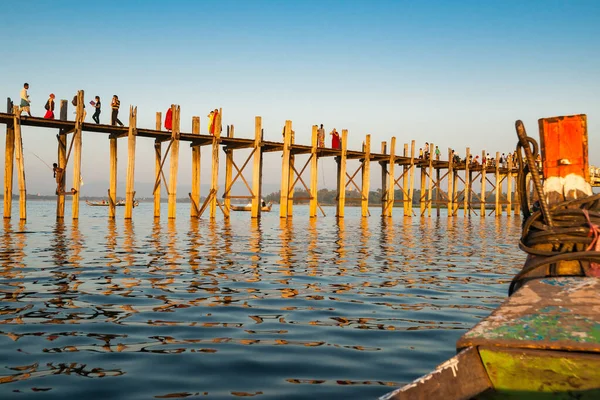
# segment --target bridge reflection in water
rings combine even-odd
[[[0,359],[0,397],[46,390],[56,397],[127,398],[141,397],[174,398],[207,395],[213,398],[258,395],[274,398],[305,397],[373,398],[422,374],[454,353],[454,341],[504,298],[507,283],[524,258],[512,250],[520,232],[520,218],[434,218],[398,220],[360,217],[360,209],[349,209],[343,221],[323,224],[308,218],[287,219],[265,216],[259,221],[242,218],[209,222],[181,219],[160,223],[145,215],[124,224],[102,218],[98,209],[82,216],[79,223],[53,222],[45,226],[37,217],[21,223],[6,221],[0,237]],[[33,214],[46,212],[48,204],[33,205]],[[139,213],[152,212],[151,206],[140,205]],[[306,207],[297,206],[296,213],[306,213]]]

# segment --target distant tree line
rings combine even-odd
[[[320,204],[325,205],[335,205],[337,201],[337,190],[320,189],[317,196]],[[295,204],[308,204],[310,196],[308,192],[304,189],[296,189],[293,196]],[[361,193],[355,190],[346,190],[346,204],[350,206],[354,204],[360,205],[361,199]],[[382,193],[381,189],[369,192],[369,204],[374,205],[381,202]],[[280,191],[276,191],[264,197],[265,201],[279,204],[280,198]],[[395,206],[401,207],[404,198],[404,194],[402,190],[395,190],[394,195],[396,202]],[[421,192],[418,188],[413,191],[413,205],[420,204]],[[495,192],[486,192],[486,203],[495,203]],[[440,191],[439,201],[447,203],[446,191]],[[437,188],[432,189],[432,200],[435,201],[437,193]],[[464,194],[458,194],[458,202],[464,202]],[[471,202],[479,202],[479,197],[473,196]],[[503,192],[500,200],[505,200],[507,195]],[[513,202],[514,200],[514,192],[513,194]]]

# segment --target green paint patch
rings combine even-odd
[[[557,313],[556,310],[540,310],[547,312],[533,315],[527,315],[511,321],[507,321],[502,324],[491,328],[485,331],[484,335],[486,339],[523,340],[534,341],[572,341],[580,343],[600,343],[600,324],[594,320],[586,317],[570,314],[568,310],[564,309]],[[545,307],[548,309],[552,307]]]
[[[581,398],[577,396],[573,397],[574,392],[593,393],[597,396],[600,391],[600,356],[581,353],[573,353],[550,351],[500,351],[485,349],[480,349],[480,355],[491,382],[498,395],[504,395],[508,396],[512,393],[539,393],[564,394],[568,397],[552,397],[556,398]],[[538,398],[529,396],[524,398]],[[512,398],[510,397],[497,397],[501,398]]]

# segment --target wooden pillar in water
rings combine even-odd
[[[84,105],[85,99],[83,90],[79,90],[77,94],[76,119],[73,135],[73,187],[76,191],[76,193],[72,195],[72,219],[78,219],[79,215],[79,203],[81,180],[81,163],[82,141],[82,127],[84,116]]]
[[[345,129],[342,130],[341,153],[338,160],[337,181],[338,200],[337,202],[336,217],[343,218],[345,214],[346,185],[346,163],[347,141],[347,135],[348,131]]]
[[[61,130],[57,136],[58,146],[57,163],[59,168],[62,168],[63,174],[62,182],[57,185],[57,189],[60,189],[57,198],[57,209],[56,211],[57,219],[61,220],[64,219],[65,207],[65,198],[64,193],[65,189],[67,145],[67,135]],[[60,120],[64,121],[67,120],[68,104],[67,100],[61,100],[59,116]]]
[[[252,183],[253,194],[251,216],[253,218],[261,218],[262,196],[262,171],[263,167],[262,152],[262,118],[259,116],[255,116],[255,132],[254,149],[253,172],[253,185]]]
[[[433,179],[432,180],[433,174],[433,166],[434,148],[434,144],[432,143],[430,144],[429,159],[429,168],[428,181],[427,200],[428,204],[427,207],[428,213],[428,217],[431,217],[432,201],[432,193],[433,185],[432,183]]]
[[[113,135],[109,136],[110,160],[109,194],[108,209],[109,207],[109,218],[114,219],[116,214],[116,204],[117,182],[117,137]]]
[[[387,183],[388,174],[387,167],[387,163],[380,161],[381,169],[381,194],[382,192],[381,205],[382,209],[381,216],[386,216],[387,198],[388,200]],[[382,141],[381,146],[381,154],[387,154],[387,143]]]
[[[426,205],[426,168],[422,163],[420,166],[420,186],[419,209],[419,213],[422,218],[425,215]]]
[[[295,156],[292,152],[290,147],[290,151],[289,162],[290,166],[289,171],[289,178],[288,182],[289,186],[288,195],[288,205],[287,209],[288,217],[293,217],[293,199],[295,191],[295,187],[294,185],[295,179],[294,171],[293,167],[295,166]],[[295,142],[295,132],[292,128],[291,133],[290,146],[294,144]]]
[[[363,218],[364,218],[369,216],[369,208],[370,178],[370,165],[371,161],[370,150],[370,134],[366,135],[365,143],[363,147],[363,152],[365,153],[365,157],[362,164],[361,170],[362,180],[361,187],[362,191],[361,210],[361,214]]]
[[[212,219],[216,218],[217,204],[218,177],[219,165],[219,152],[222,116],[222,110],[220,107],[218,117],[212,122],[215,126],[212,147],[212,169],[211,190],[213,193],[210,203],[210,218]]]
[[[12,207],[12,193],[13,179],[14,161],[15,139],[14,122],[13,124],[7,123],[6,132],[5,159],[4,184],[4,219],[11,219]],[[7,97],[7,113],[13,113],[13,108],[12,101]]]
[[[317,124],[312,126],[311,141],[311,175],[310,192],[309,215],[310,218],[317,218],[318,190],[318,128]]]
[[[440,195],[441,186],[440,177],[440,168],[439,165],[436,169],[436,180],[437,184],[436,191],[436,214],[438,218],[440,215],[440,206],[441,208]]]
[[[224,203],[224,216],[226,219],[230,217],[230,213],[231,199],[230,200],[231,191],[233,164],[233,149],[226,147],[225,150],[226,155],[225,176],[225,188],[229,188],[229,189],[225,196],[223,201]],[[234,125],[230,125],[232,126],[227,126],[227,137],[232,138],[234,137]]]
[[[470,159],[471,154],[470,153],[470,148],[468,147],[466,148],[465,169],[465,188],[463,196],[463,210],[464,216],[470,216],[470,204],[471,182]]]
[[[395,200],[395,148],[396,138],[392,136],[390,144],[389,158],[388,169],[388,180],[387,185],[388,196],[386,210],[386,216],[392,217]]]
[[[409,191],[408,189],[409,197],[409,213],[408,215],[412,217],[413,213],[413,209],[414,187],[415,163],[414,161],[415,157],[415,141],[412,139],[411,144],[410,164],[409,179]]]
[[[168,219],[175,219],[176,217],[177,182],[178,172],[179,156],[180,134],[180,106],[175,104],[172,108],[172,134],[171,139],[172,141],[170,153],[170,167],[168,204]]]
[[[502,192],[500,174],[500,161],[499,163],[500,156],[500,152],[496,152],[495,165],[495,189],[496,187],[495,194],[495,216],[498,217],[502,215],[502,210],[500,202],[500,196]]]
[[[453,152],[449,147],[448,152],[448,174],[447,178],[448,182],[447,199],[447,207],[448,217],[452,216],[453,212],[453,185],[454,181],[453,176]]]
[[[194,218],[198,217],[198,211],[201,206],[200,201],[200,189],[201,155],[200,146],[196,145],[191,147],[192,155],[192,178],[191,199],[192,203],[190,209],[190,217]],[[200,117],[195,115],[192,119],[192,134],[200,135]]]
[[[280,218],[288,218],[288,198],[290,186],[290,154],[291,138],[292,122],[286,119],[284,130],[284,138],[282,156],[282,172],[280,196]]]
[[[452,216],[456,216],[458,211],[459,206],[458,199],[458,170],[457,170],[453,168],[453,174],[452,176],[453,180],[453,184],[452,199],[453,203]]]
[[[483,219],[485,217],[486,211],[485,207],[486,205],[486,174],[487,164],[488,160],[486,158],[486,154],[485,150],[482,150],[482,162],[485,158],[485,163],[482,163],[481,180],[481,196],[480,215]]]
[[[403,216],[409,216],[409,203],[408,188],[408,184],[409,170],[410,166],[404,164],[402,168],[403,172],[403,185],[402,183],[403,189],[402,193],[403,199]],[[403,157],[408,157],[408,144],[404,143]]]
[[[162,148],[162,143],[157,138],[154,143],[155,163],[155,182],[157,182],[154,192],[154,218],[160,218],[161,196],[161,188],[162,184],[161,180]],[[162,122],[162,116],[161,112],[156,112],[156,130],[161,132]]]
[[[26,186],[24,164],[23,149],[21,128],[20,119],[20,108],[15,106],[13,112],[14,116],[13,129],[14,127],[15,159],[17,166],[19,189],[19,206],[20,220],[26,220],[27,216],[26,205]]]
[[[125,206],[124,219],[128,220],[132,218],[133,210],[133,204],[135,191],[134,186],[135,158],[137,128],[137,107],[130,106],[128,136],[128,165],[126,175],[126,187]]]
[[[512,189],[513,191],[512,184],[513,178],[512,171],[513,165],[512,160],[512,156],[509,152],[509,154],[507,158],[507,165],[508,167],[506,176],[507,182],[507,203],[506,212],[507,216],[510,216],[512,211]]]

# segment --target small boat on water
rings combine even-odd
[[[86,200],[86,204],[89,206],[100,206],[107,207],[109,206],[109,202],[105,200],[97,201],[92,201]],[[118,200],[115,204],[115,206],[125,206],[126,203],[125,200]],[[138,206],[139,202],[136,200],[134,200],[133,205],[134,208]]]
[[[380,398],[384,400],[429,399],[600,399],[600,195],[591,193],[587,148],[587,120],[585,115],[539,119],[544,185],[535,162],[537,143],[526,135],[522,122],[517,120],[519,170],[518,189],[524,223],[519,247],[528,254],[525,264],[510,284],[508,298],[493,312],[458,340],[456,356],[438,366],[434,371]],[[529,174],[539,201],[529,205],[526,178]]]
[[[236,211],[251,211],[252,209],[251,203],[246,205],[242,206],[238,206],[232,205],[230,206],[231,210]],[[263,206],[261,207],[261,211],[264,212],[270,212],[272,207],[272,202],[267,203],[266,205],[263,201]]]

